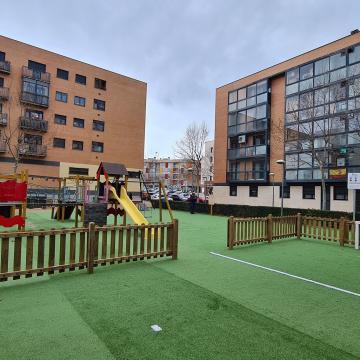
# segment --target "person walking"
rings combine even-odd
[[[194,214],[195,210],[195,206],[197,199],[197,198],[194,192],[192,192],[190,196],[190,213],[193,214]]]

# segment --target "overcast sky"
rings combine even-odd
[[[0,32],[4,35],[147,82],[148,88],[145,151],[145,156],[173,156],[173,145],[190,122],[207,122],[213,138],[214,122],[215,88],[222,85],[306,51],[347,35],[355,28],[360,28],[360,0],[304,0],[300,1],[282,0],[192,0],[64,0],[60,1],[46,0],[13,0],[6,3],[6,9],[2,14]]]

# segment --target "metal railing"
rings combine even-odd
[[[47,155],[47,149],[46,145],[30,144],[23,144],[20,148],[20,154],[24,156],[44,157]]]
[[[20,128],[28,130],[33,130],[43,132],[47,132],[48,130],[48,121],[43,120],[33,119],[25,117],[20,117]]]
[[[11,65],[9,61],[0,61],[0,72],[8,74],[10,74],[11,70]]]
[[[22,71],[22,76],[28,78],[32,79],[37,80],[43,81],[49,83],[50,81],[50,73],[46,72],[37,71],[29,68],[25,66],[23,66]]]
[[[252,132],[265,131],[267,128],[267,120],[255,120],[257,121],[252,121],[247,123],[231,126],[228,128],[228,132],[229,136],[232,136],[240,134]]]
[[[230,181],[237,181],[235,182],[242,181],[249,181],[262,180],[266,180],[267,176],[266,171],[261,171],[263,170],[258,171],[254,170],[255,171],[248,171],[228,172],[227,175],[227,180]]]
[[[8,122],[8,114],[6,113],[0,113],[0,126],[7,126]]]
[[[260,156],[265,156],[267,153],[267,146],[265,145],[259,145],[257,146],[244,147],[235,149],[229,149],[228,152],[228,159],[231,160],[241,158],[251,157]]]
[[[49,97],[32,93],[26,92],[22,92],[21,95],[21,101],[25,103],[36,105],[43,107],[48,107],[49,105]]]
[[[9,98],[9,88],[4,87],[0,87],[0,100],[8,100]]]

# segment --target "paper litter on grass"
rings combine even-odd
[[[151,329],[155,332],[159,332],[162,331],[162,328],[159,326],[155,324],[156,325],[151,325]]]

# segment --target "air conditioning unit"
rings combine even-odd
[[[246,135],[241,135],[239,136],[238,137],[238,142],[239,144],[244,143],[246,143]]]

